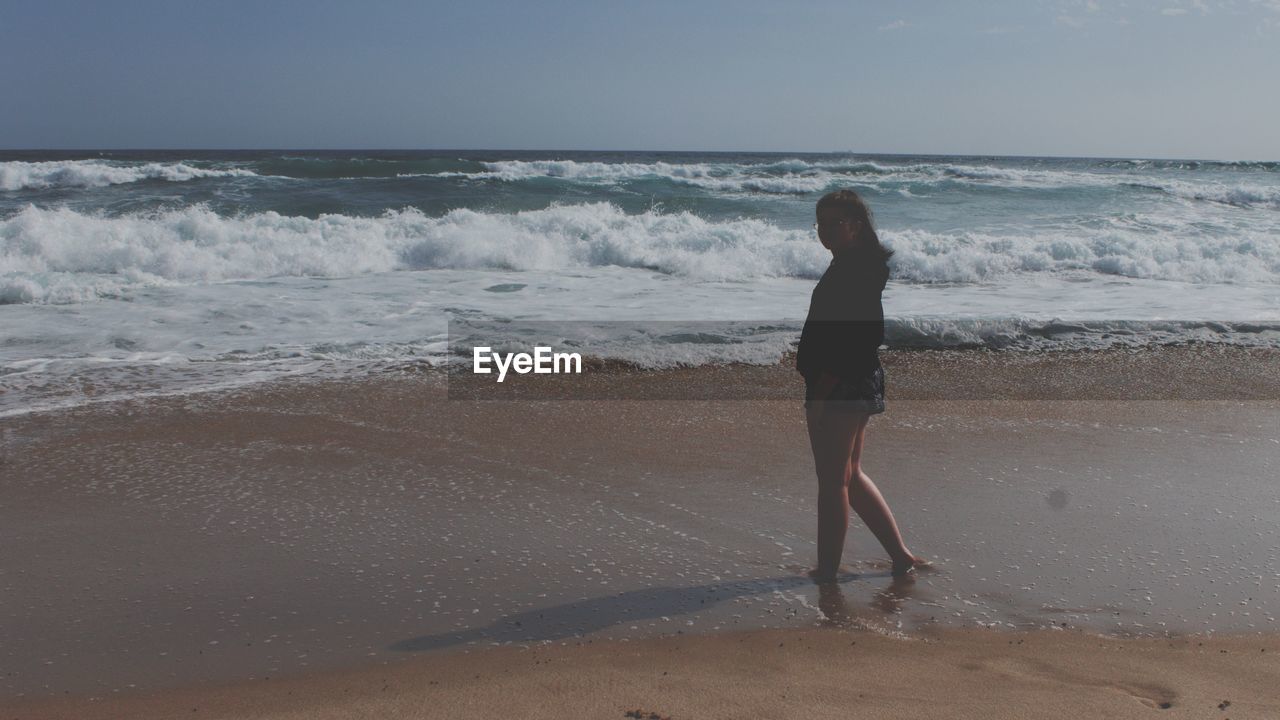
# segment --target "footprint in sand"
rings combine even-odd
[[[1146,706],[1155,709],[1170,709],[1177,696],[1176,691],[1166,686],[1154,683],[1114,678],[1090,677],[1044,661],[1021,658],[999,658],[968,665],[966,669],[991,671],[1019,679],[1041,679],[1058,684],[1109,689],[1131,696]],[[1104,668],[1099,668],[1100,672],[1105,672]]]

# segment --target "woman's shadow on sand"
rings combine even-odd
[[[422,636],[397,642],[389,646],[390,650],[405,652],[430,651],[481,640],[498,644],[549,641],[583,636],[624,623],[647,619],[674,618],[701,611],[727,600],[801,588],[815,585],[808,577],[784,576],[679,588],[665,587],[632,591],[523,612],[508,616],[487,626]],[[837,582],[818,584],[818,607],[823,616],[821,624],[826,626],[875,630],[883,629],[886,617],[901,613],[903,603],[914,594],[915,576],[891,577],[886,573],[841,574]],[[853,606],[846,598],[839,582],[890,578],[890,585],[875,591],[869,606],[872,612]]]

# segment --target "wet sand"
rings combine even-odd
[[[274,694],[287,680],[340,715],[357,707],[317,693],[322,673],[344,673],[376,703],[376,673],[402,672],[401,714],[428,701],[405,661],[446,670],[473,662],[508,669],[510,691],[460,703],[452,715],[485,717],[500,699],[533,713],[554,714],[554,700],[529,688],[557,687],[608,715],[641,698],[600,691],[628,681],[582,648],[651,648],[634,662],[653,662],[664,642],[681,642],[686,674],[669,707],[646,708],[675,717],[732,716],[730,709],[781,686],[803,687],[808,716],[823,716],[838,636],[877,651],[859,667],[906,692],[912,673],[926,673],[931,684],[906,695],[877,690],[866,711],[910,712],[943,701],[939,681],[964,698],[990,680],[1047,701],[1066,691],[1081,709],[1125,695],[1098,683],[1108,657],[1136,657],[1125,687],[1167,684],[1180,698],[1213,691],[1189,652],[1200,641],[1233,654],[1250,642],[1272,654],[1280,581],[1274,478],[1280,450],[1279,354],[1271,351],[1187,347],[1111,354],[885,353],[890,411],[871,420],[863,465],[892,505],[911,549],[936,561],[936,571],[894,582],[874,538],[854,519],[836,596],[810,583],[816,498],[796,374],[788,368],[710,368],[639,374],[616,370],[592,378],[631,398],[683,388],[684,398],[735,387],[751,400],[623,400],[480,402],[448,400],[441,375],[410,370],[344,382],[285,382],[224,393],[96,405],[0,420],[6,560],[1,576],[0,707],[51,718],[50,698],[65,696],[108,710],[233,687],[223,698],[256,698],[253,713],[312,716]],[[769,645],[778,633],[826,649],[771,666],[772,684],[741,679],[750,659],[704,665],[727,642]],[[953,634],[976,626],[1025,631],[1030,655],[1014,660],[993,653],[1010,633]],[[1275,699],[1271,686],[1227,667],[1220,677],[1239,698]],[[566,674],[548,686],[528,653],[554,651]],[[918,650],[926,637],[950,644],[954,656]],[[1010,698],[1008,717],[1027,716],[1029,708]],[[462,675],[438,692],[467,692]],[[832,708],[853,702],[832,688]],[[985,400],[963,392],[986,382]],[[1089,669],[1067,673],[1067,658]]]

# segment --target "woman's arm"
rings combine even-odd
[[[817,291],[797,349],[796,367],[807,379],[812,378],[819,383],[819,387],[829,391],[841,378],[861,374],[873,364],[876,350],[883,341],[884,323],[881,295],[889,276],[889,267],[883,265],[876,267],[844,266],[825,291]]]

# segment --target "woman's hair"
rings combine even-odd
[[[864,235],[860,238],[862,247],[870,250],[872,255],[886,264],[895,251],[886,248],[880,241],[873,225],[871,212],[863,200],[853,189],[843,189],[828,193],[818,201],[816,210],[820,211],[825,208],[837,208],[849,217],[859,221],[863,233],[869,233],[869,237]]]

